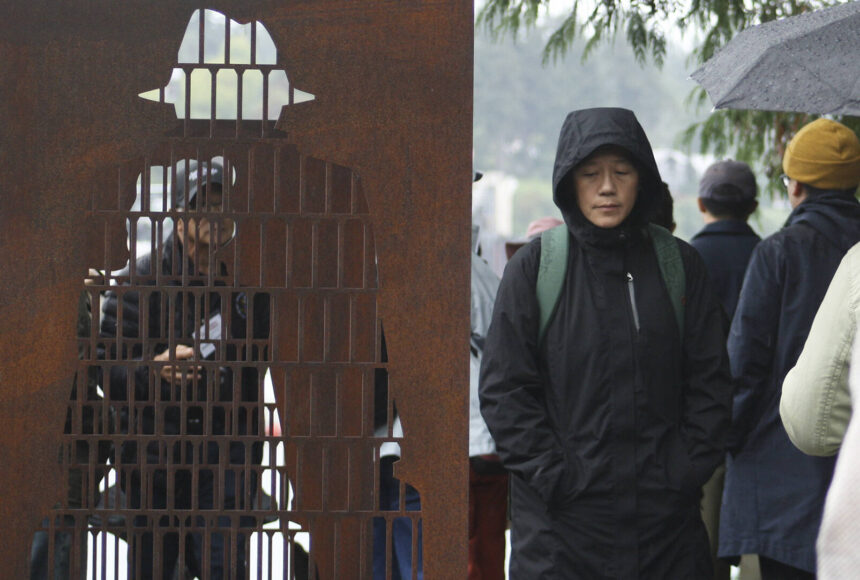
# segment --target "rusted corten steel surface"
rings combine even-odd
[[[165,537],[202,538],[207,555],[199,575],[207,578],[215,536],[225,539],[225,568],[234,574],[243,548],[269,559],[275,536],[287,546],[299,531],[310,538],[310,568],[322,578],[362,578],[370,576],[373,517],[395,517],[379,511],[379,456],[381,443],[392,440],[395,407],[404,429],[395,475],[421,492],[421,511],[396,514],[422,526],[424,571],[427,578],[463,578],[467,545],[467,352],[472,100],[472,3],[460,1],[135,1],[41,2],[4,0],[0,31],[0,425],[0,560],[5,578],[26,578],[32,535],[46,517],[53,531],[89,532],[91,564],[106,579],[103,544]],[[241,25],[252,23],[251,54],[270,34],[277,60],[211,63],[201,34],[197,62],[181,55],[195,13],[204,32],[205,8]],[[226,233],[224,247],[200,257],[210,268],[189,267],[161,229],[205,220]],[[256,117],[242,81],[233,117],[221,113],[222,78],[264,77],[284,69],[289,79],[289,97],[280,110],[265,82]],[[152,102],[138,95],[168,86],[173,72],[206,69],[213,80],[210,114],[194,114],[190,79],[175,108],[167,87]],[[212,163],[224,165],[223,204],[190,206],[176,187],[213,187]],[[156,232],[148,250],[170,266],[141,272],[135,259],[146,250],[133,226],[146,222]],[[156,354],[181,344],[193,348],[198,362],[156,362]],[[93,302],[93,325],[83,332],[76,326],[82,294]],[[161,383],[158,372],[170,363],[190,371],[182,379]],[[112,303],[117,331],[99,323],[98,303]],[[380,435],[377,390],[388,383]],[[112,473],[114,486],[98,500],[99,481]],[[78,504],[70,501],[70,482],[83,481]],[[108,378],[119,373],[128,374],[125,391]],[[201,481],[211,481],[212,497],[200,499]],[[158,574],[166,557],[156,548],[153,565]],[[130,549],[131,566],[144,578],[145,573]],[[87,380],[101,387],[96,398],[87,393]],[[167,497],[158,497],[159,478],[166,478]],[[268,374],[275,398],[264,397]],[[280,434],[265,429],[279,421]],[[162,207],[150,205],[160,191]]]

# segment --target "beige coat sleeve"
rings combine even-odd
[[[843,259],[818,310],[803,350],[795,366],[788,374],[783,384],[780,412],[784,426],[792,442],[804,453],[821,456],[833,455],[838,452],[851,415],[851,401],[848,383],[848,371],[852,344],[856,330],[858,306],[860,302],[860,245],[855,245]]]
[[[822,580],[839,580],[856,577],[860,566],[860,552],[857,548],[860,537],[860,504],[857,500],[857,491],[860,487],[860,422],[852,419],[847,429],[830,487],[827,494],[823,517],[817,543],[817,579]],[[860,344],[854,344],[849,382],[854,401],[858,400],[860,391]]]

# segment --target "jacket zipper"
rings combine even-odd
[[[636,305],[635,293],[634,284],[634,280],[632,275],[629,271],[626,275],[627,277],[627,283],[633,319],[637,334],[639,333],[640,327],[638,312]]]

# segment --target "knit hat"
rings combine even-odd
[[[744,202],[754,200],[757,194],[757,185],[755,176],[747,163],[731,160],[724,160],[715,163],[708,167],[699,183],[699,197],[705,199],[711,199],[716,202],[729,203]]]
[[[860,182],[860,140],[852,130],[840,123],[828,119],[820,118],[800,129],[788,145],[783,160],[783,171],[792,179],[819,189],[847,189],[856,187]]]

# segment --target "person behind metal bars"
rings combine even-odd
[[[218,257],[218,251],[233,239],[236,225],[224,209],[224,168],[218,160],[207,163],[180,160],[175,170],[176,216],[174,232],[152,254],[139,258],[131,269],[120,274],[123,285],[107,293],[101,330],[103,340],[102,351],[112,404],[127,413],[128,436],[119,453],[120,484],[128,497],[129,509],[143,512],[130,521],[129,575],[133,578],[171,578],[182,553],[187,569],[196,577],[210,579],[243,578],[246,570],[245,536],[227,513],[249,508],[257,486],[256,468],[262,460],[262,425],[257,406],[261,397],[264,371],[251,364],[237,367],[236,361],[257,361],[267,355],[256,348],[249,353],[242,339],[269,339],[269,295],[226,289],[226,266]],[[213,520],[201,517],[208,509],[220,515]],[[160,515],[164,510],[177,510],[172,516]],[[252,524],[240,516],[239,527]],[[183,511],[199,512],[192,517]]]

